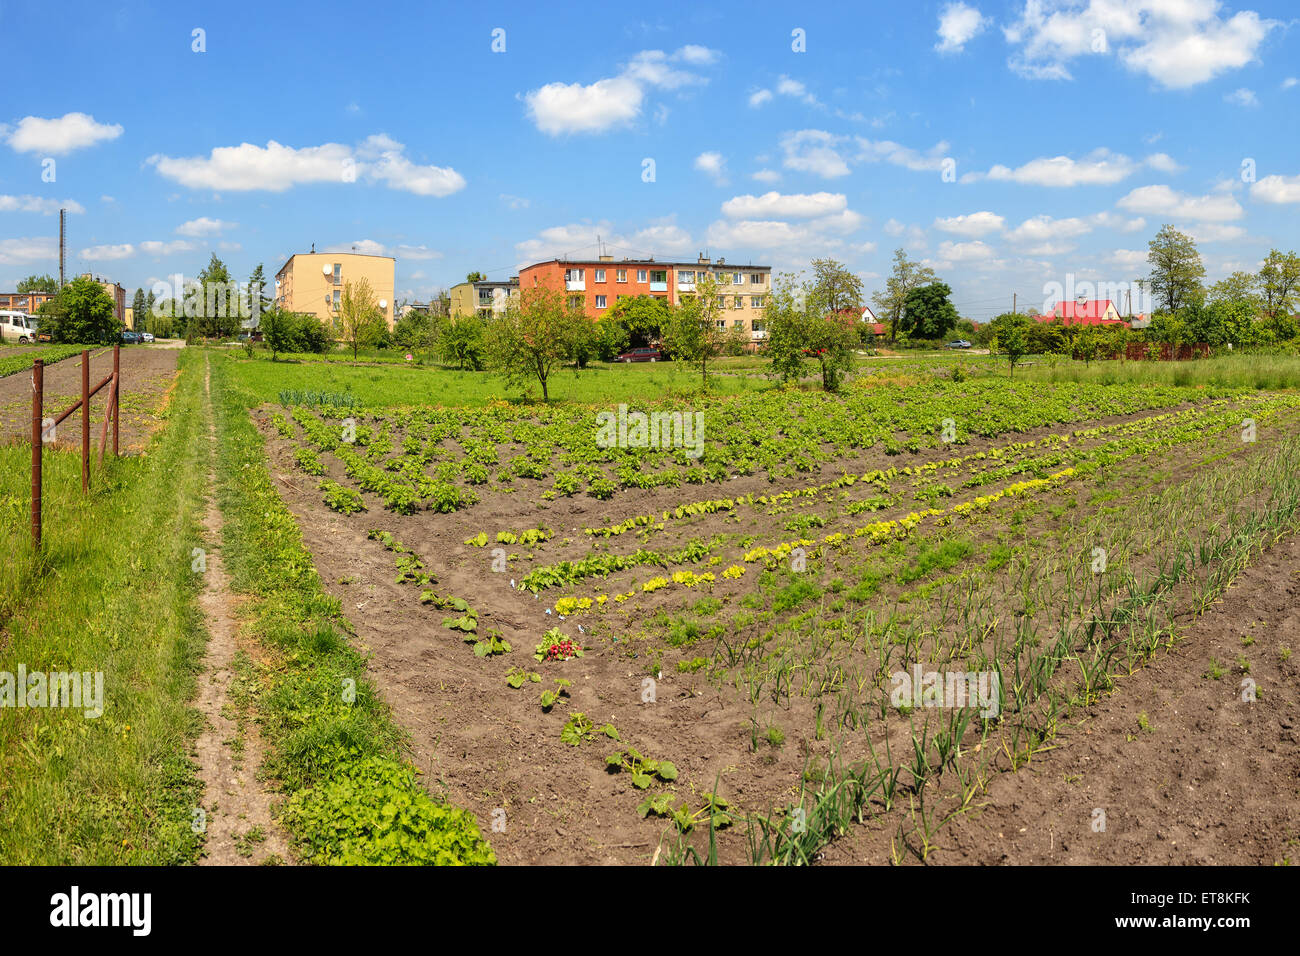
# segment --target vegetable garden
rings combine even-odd
[[[502,862],[818,862],[835,840],[851,835],[862,862],[942,862],[946,823],[980,805],[991,780],[1048,752],[1064,723],[1178,639],[1193,615],[1209,606],[1259,550],[1300,523],[1300,395],[1224,386],[948,379],[910,366],[857,377],[842,395],[780,388],[635,405],[638,410],[703,414],[703,448],[605,447],[594,406],[376,407],[290,395],[258,412],[275,474],[328,590],[338,598],[432,781],[473,812]],[[952,703],[942,695],[953,674],[980,678],[979,694]]]

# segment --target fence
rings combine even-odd
[[[77,410],[81,409],[81,470],[83,494],[90,490],[90,401],[105,385],[110,387],[100,441],[97,464],[102,464],[106,447],[110,420],[112,424],[112,450],[115,458],[119,452],[120,344],[113,344],[113,371],[92,389],[90,385],[90,350],[83,350],[81,358],[81,399],[52,419],[44,418],[44,360],[35,359],[32,370],[32,450],[31,525],[33,548],[38,551],[41,546],[42,524],[42,482],[43,448],[47,435],[53,435],[57,426]]]

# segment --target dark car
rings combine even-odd
[[[965,340],[956,340],[947,344],[946,348],[953,349],[968,349],[972,347],[970,342]]]
[[[614,361],[623,363],[640,362],[654,362],[664,360],[665,356],[659,349],[651,347],[642,347],[633,349],[619,355]]]
[[[121,340],[123,344],[141,344],[142,339],[139,333],[131,330],[127,330],[122,332]]]

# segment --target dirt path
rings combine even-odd
[[[970,864],[1268,865],[1300,862],[1300,820],[1295,817],[1295,799],[1300,783],[1300,666],[1290,652],[1300,647],[1300,533],[1276,543],[1238,576],[1232,587],[1201,617],[1181,628],[1181,642],[1134,674],[1118,678],[1114,692],[1065,726],[1055,749],[1035,758],[1027,768],[995,778],[982,802],[983,809],[952,822],[938,838],[941,849],[930,862]],[[1242,700],[1248,677],[1257,684],[1257,700]]]
[[[210,632],[196,704],[205,716],[205,728],[195,747],[205,790],[206,850],[203,865],[243,865],[293,862],[285,833],[272,821],[271,808],[272,796],[255,777],[265,751],[254,721],[244,720],[228,697],[235,656],[239,649],[237,624],[234,614],[234,599],[219,551],[214,546],[205,553],[205,587],[198,601]],[[204,523],[208,543],[221,541],[223,518],[214,493],[209,498]],[[205,379],[211,444],[215,455],[215,427],[211,421],[210,376]],[[210,487],[216,475],[209,470]]]

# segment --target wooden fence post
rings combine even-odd
[[[113,386],[111,391],[113,426],[113,454],[115,458],[119,455],[119,416],[120,394],[120,342],[115,342],[113,357]]]
[[[82,442],[81,467],[83,494],[88,493],[89,483],[90,431],[89,385],[90,373],[90,350],[82,350],[82,385],[81,390],[82,412]]]

